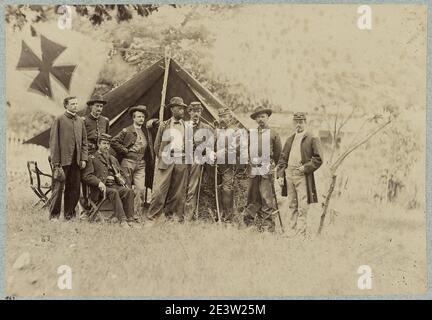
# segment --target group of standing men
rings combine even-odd
[[[220,221],[232,222],[236,213],[234,202],[234,182],[237,169],[242,165],[239,161],[218,163],[217,159],[229,157],[231,152],[227,137],[218,135],[219,129],[233,129],[234,135],[237,128],[231,110],[226,108],[218,111],[219,120],[216,125],[208,123],[202,116],[203,107],[199,101],[186,105],[181,97],[173,97],[167,107],[172,117],[160,123],[155,119],[149,120],[146,106],[140,105],[128,109],[133,123],[113,137],[109,136],[109,119],[101,115],[104,106],[107,102],[100,96],[94,96],[87,103],[89,111],[84,118],[77,116],[78,101],[74,96],[64,99],[65,113],[56,118],[51,128],[50,141],[50,155],[53,168],[53,191],[50,208],[50,219],[57,221],[60,215],[62,198],[64,192],[64,216],[67,221],[76,216],[75,209],[80,198],[82,182],[83,196],[95,201],[105,196],[112,204],[115,217],[124,228],[140,228],[145,188],[145,179],[155,168],[155,180],[151,199],[145,221],[146,226],[154,224],[163,216],[183,222],[196,219],[204,164],[195,158],[190,162],[185,161],[188,156],[185,141],[186,132],[192,132],[192,151],[196,150],[206,138],[196,133],[203,129],[213,132],[216,145],[222,142],[225,147],[221,149],[203,148],[201,154],[213,159],[209,162],[216,166],[216,202]],[[306,132],[306,115],[300,112],[294,114],[293,120],[297,131],[288,138],[283,148],[279,134],[267,125],[273,110],[259,106],[250,116],[257,122],[258,144],[247,148],[257,147],[259,155],[262,151],[263,139],[269,144],[270,160],[267,170],[252,170],[264,164],[252,161],[246,166],[249,173],[249,181],[247,195],[247,205],[240,218],[245,226],[257,225],[262,230],[275,231],[275,217],[279,212],[274,184],[275,172],[279,185],[288,187],[289,206],[291,211],[291,227],[298,234],[305,235],[308,205],[317,201],[313,172],[321,166],[322,156],[319,139]],[[154,143],[150,129],[157,126],[158,130]],[[185,121],[185,112],[189,113],[190,121]],[[234,151],[238,153],[240,145],[234,145]],[[169,132],[176,132],[176,137]],[[173,161],[166,161],[167,157]]]

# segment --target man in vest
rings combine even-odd
[[[273,172],[281,154],[281,140],[279,134],[268,127],[268,120],[272,113],[270,108],[259,107],[254,110],[250,117],[257,122],[258,126],[257,131],[258,141],[249,140],[251,156],[261,157],[261,162],[254,158],[250,158],[250,169],[247,202],[244,221],[246,225],[250,225],[254,222],[260,231],[267,230],[273,232],[275,229],[275,216],[274,214],[277,209],[276,196],[274,186],[274,176]],[[269,146],[270,153],[267,159],[263,155],[263,145]]]
[[[314,173],[321,165],[323,160],[320,142],[319,138],[314,136],[306,130],[306,115],[302,112],[296,112],[293,117],[293,121],[296,129],[295,133],[288,138],[283,148],[277,167],[277,180],[282,187],[284,183],[284,174],[286,169],[286,175],[288,187],[288,196],[289,206],[291,210],[291,227],[295,230],[295,234],[305,237],[307,233],[307,215],[309,204],[318,202],[318,199],[315,184]]]
[[[180,222],[184,221],[184,211],[188,174],[188,168],[185,162],[184,146],[185,128],[185,124],[183,120],[186,106],[181,97],[173,97],[167,107],[171,111],[172,117],[160,124],[155,140],[154,148],[157,159],[155,178],[156,183],[148,211],[148,220],[154,221],[161,216],[163,211],[168,218],[174,217]],[[151,225],[151,222],[146,225]]]
[[[128,112],[132,118],[133,124],[125,128],[113,138],[111,145],[118,155],[122,158],[121,162],[121,166],[125,172],[129,185],[134,187],[135,195],[135,220],[139,222],[139,217],[143,211],[143,207],[145,188],[145,184],[146,166],[152,166],[154,159],[154,154],[152,137],[145,124],[147,117],[147,106],[139,105],[130,108]]]

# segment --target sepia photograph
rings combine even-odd
[[[426,192],[427,28],[428,6],[423,4],[337,4],[265,3],[159,4],[84,4],[9,4],[4,6],[4,101],[5,133],[4,294],[10,298],[184,298],[248,298],[425,296],[428,292],[428,234]],[[174,304],[165,314],[176,313]]]

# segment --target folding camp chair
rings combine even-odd
[[[97,201],[93,201],[90,194],[92,189],[88,187],[84,189],[86,193],[86,197],[89,209],[83,209],[83,211],[87,211],[85,213],[91,223],[99,218],[102,220],[109,220],[113,215],[113,209],[112,205],[108,200],[104,193],[102,198]],[[83,215],[83,213],[80,214]]]
[[[50,202],[48,195],[52,190],[52,176],[43,172],[39,169],[36,161],[27,161],[27,167],[29,174],[30,182],[30,186],[39,199],[33,206],[37,206],[41,201],[43,204],[43,208],[47,207]],[[42,182],[42,180],[47,180],[48,177],[49,181]]]
[[[88,216],[89,214],[89,221],[91,222],[95,221],[97,216],[101,214],[100,210],[101,210],[102,205],[104,204],[107,199],[105,195],[104,193],[103,198],[96,202],[92,201],[90,197],[88,199],[90,206],[91,207]]]

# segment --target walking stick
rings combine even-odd
[[[215,163],[215,174],[214,178],[215,182],[215,190],[216,206],[218,219],[218,223],[221,223],[220,209],[219,206],[218,187],[217,178],[217,163]]]
[[[279,207],[278,209],[278,205],[276,193],[274,185],[274,181],[273,180],[271,184],[272,186],[272,191],[275,199],[276,211],[271,214],[273,214],[277,213],[278,217],[278,218],[282,232],[283,233],[284,233],[284,229],[281,217]]]
[[[195,218],[198,219],[199,213],[198,214],[199,207],[200,193],[202,178],[204,166],[205,165],[201,165],[200,174],[199,182],[198,187],[197,203],[195,211]]]

